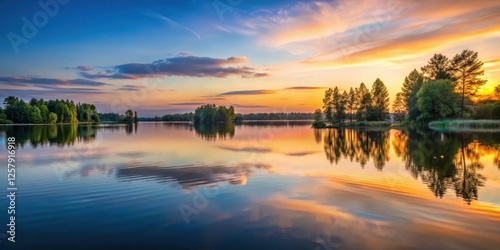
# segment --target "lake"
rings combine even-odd
[[[335,129],[315,130],[310,128],[310,122],[247,122],[237,125],[194,126],[187,123],[140,123],[136,126],[110,125],[0,126],[2,188],[7,194],[7,137],[16,137],[16,244],[6,240],[8,198],[3,194],[0,205],[2,230],[0,249],[305,249],[318,250],[341,249],[496,249],[500,244],[500,133],[441,133],[429,131],[370,129]]]

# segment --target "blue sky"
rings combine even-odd
[[[500,52],[497,47],[500,41],[499,3],[481,0],[473,2],[445,0],[440,2],[400,0],[394,1],[277,1],[223,0],[217,1],[183,0],[157,1],[83,1],[75,0],[43,1],[51,6],[49,12],[37,1],[3,1],[0,5],[0,99],[12,94],[28,100],[33,97],[50,99],[61,98],[96,103],[101,112],[123,112],[123,108],[131,108],[146,116],[188,111],[194,109],[196,104],[210,102],[222,105],[236,105],[239,112],[292,111],[310,112],[320,106],[324,88],[336,86],[347,90],[364,82],[369,86],[378,76],[384,81],[393,97],[400,87],[405,75],[415,68],[423,66],[434,53],[443,53],[450,57],[466,48],[478,51],[484,63],[488,82],[483,91],[487,94],[498,82]],[[34,24],[38,31],[23,34],[24,20]],[[13,37],[22,38],[25,43],[13,42]],[[233,95],[220,95],[227,92],[238,93]]]

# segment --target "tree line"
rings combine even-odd
[[[167,114],[163,116],[160,117],[156,116],[154,118],[148,119],[143,119],[141,120],[158,121],[192,121],[194,113],[192,112],[188,113],[176,114]]]
[[[316,127],[323,127],[329,125],[340,125],[344,124],[347,118],[351,123],[354,119],[358,121],[384,121],[387,119],[389,112],[389,94],[383,81],[377,78],[373,84],[370,91],[363,82],[358,88],[350,88],[349,92],[344,90],[342,93],[338,87],[330,88],[325,91],[323,102],[323,109],[317,109],[314,114],[315,121],[313,125]],[[323,119],[323,113],[324,115],[324,122]]]
[[[122,123],[128,124],[137,123],[139,120],[136,110],[135,112],[130,109],[128,109],[124,114],[112,113],[99,113],[100,120],[103,122]]]
[[[484,70],[482,70],[483,62],[479,60],[478,53],[467,49],[456,55],[451,59],[442,54],[435,54],[421,70],[414,69],[409,75],[405,77],[401,91],[397,93],[395,101],[393,103],[393,109],[396,120],[410,122],[420,124],[426,124],[431,121],[448,118],[489,119],[500,119],[500,102],[493,99],[482,100],[475,103],[478,91],[487,81],[481,78],[484,74]],[[500,85],[496,87],[494,93],[500,98]]]
[[[141,118],[141,120],[146,121],[181,121],[199,123],[229,123],[235,121],[236,117],[235,111],[233,106],[228,107],[224,106],[218,106],[214,104],[207,104],[197,107],[194,112],[173,114],[167,114],[160,117],[156,116],[153,118]]]
[[[291,112],[291,113],[280,112],[278,113],[260,113],[238,114],[234,114],[234,121],[236,122],[248,120],[254,121],[263,120],[310,120],[314,119],[314,114],[312,113]],[[172,114],[167,114],[163,116],[159,117],[157,116],[153,118],[141,118],[141,120],[146,121],[186,121],[186,122],[194,120],[195,113],[191,112],[190,113]]]
[[[66,100],[46,100],[33,98],[28,102],[13,96],[6,97],[3,103],[4,107],[0,107],[0,124],[22,123],[39,124],[72,123],[84,122],[97,123],[100,121],[96,108],[93,104],[81,103],[75,103],[74,101]]]
[[[392,105],[394,120],[411,123],[425,125],[431,121],[448,118],[489,119],[500,119],[500,84],[495,88],[494,93],[496,99],[486,99],[475,103],[478,91],[487,81],[481,78],[484,74],[483,63],[479,60],[477,52],[467,49],[450,59],[442,54],[435,54],[419,71],[415,69],[404,79],[401,91],[397,93]],[[317,109],[314,114],[314,127],[324,127],[330,125],[341,125],[348,119],[351,123],[354,119],[358,121],[383,121],[387,119],[389,114],[389,94],[383,82],[377,78],[369,91],[363,82],[356,88],[341,92],[338,87],[326,89],[322,109]]]
[[[257,113],[241,114],[237,114],[236,119],[237,121],[244,120],[309,120],[314,119],[314,114],[310,113],[296,112],[292,112],[288,113],[284,112],[278,112],[276,113]]]

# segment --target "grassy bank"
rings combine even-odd
[[[442,120],[440,121],[433,121],[428,124],[431,129],[439,130],[454,131],[482,131],[487,132],[496,131],[500,131],[500,120]]]

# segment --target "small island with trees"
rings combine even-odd
[[[477,95],[479,88],[487,82],[480,77],[484,75],[483,64],[478,58],[478,53],[467,49],[456,55],[451,60],[443,54],[435,54],[420,71],[415,69],[403,80],[403,86],[392,104],[393,114],[389,116],[389,94],[383,82],[378,77],[372,85],[371,92],[362,82],[358,88],[340,92],[338,87],[326,90],[322,109],[317,109],[314,114],[315,121],[311,125],[315,128],[325,128],[351,126],[390,126],[393,121],[399,122],[399,126],[410,126],[446,129],[458,128],[469,129],[500,129],[500,85],[495,88],[494,96],[478,100]]]
[[[207,104],[196,108],[196,109],[192,117],[192,121],[196,124],[202,124],[225,123],[230,123],[234,122],[235,118],[235,111],[233,105],[228,108],[224,106],[218,106],[214,104]]]

